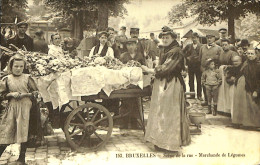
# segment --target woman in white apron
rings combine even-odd
[[[190,135],[185,105],[184,92],[184,82],[180,72],[184,69],[184,60],[183,56],[181,52],[181,48],[176,40],[177,36],[169,27],[162,27],[163,31],[158,37],[162,39],[163,47],[160,53],[159,64],[154,70],[145,68],[146,72],[155,73],[156,80],[154,81],[150,109],[145,137],[145,140],[150,142],[154,144],[156,149],[162,149],[172,151],[178,151],[181,146],[189,144],[191,140]]]

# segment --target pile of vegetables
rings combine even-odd
[[[27,67],[29,71],[32,76],[43,76],[48,75],[51,73],[59,72],[63,72],[76,68],[88,67],[103,66],[107,67],[109,69],[119,70],[124,67],[139,67],[142,65],[138,62],[134,61],[130,61],[126,64],[124,64],[118,59],[105,56],[106,57],[95,56],[89,57],[85,56],[83,59],[76,56],[73,60],[69,54],[65,54],[64,58],[60,59],[55,58],[57,57],[50,56],[47,54],[45,54],[37,52],[19,51],[19,55],[20,53],[26,59],[27,63]]]

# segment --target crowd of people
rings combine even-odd
[[[177,35],[174,31],[165,25],[159,35],[161,42],[156,38],[154,33],[150,33],[150,39],[139,39],[139,28],[130,28],[130,39],[126,35],[126,27],[121,27],[118,34],[111,26],[105,31],[99,32],[97,36],[99,42],[92,48],[87,56],[108,56],[112,58],[117,58],[125,63],[131,60],[138,61],[142,66],[144,74],[149,74],[154,75],[152,86],[152,92],[150,109],[145,136],[145,140],[154,144],[156,150],[162,150],[177,151],[182,145],[187,145],[191,142],[187,112],[185,104],[185,91],[187,90],[184,79],[186,71],[188,72],[189,84],[189,88],[191,92],[195,91],[194,81],[196,76],[196,98],[201,101],[203,106],[208,106],[208,114],[213,113],[214,117],[219,112],[230,113],[234,127],[260,127],[260,75],[259,50],[251,46],[247,39],[243,39],[238,43],[233,45],[227,37],[227,29],[223,28],[219,30],[220,35],[219,37],[212,34],[206,34],[207,43],[201,45],[198,33],[192,33],[192,42],[184,47],[177,42]],[[37,88],[35,84],[28,74],[24,72],[26,62],[19,55],[11,56],[2,52],[1,61],[1,71],[8,66],[9,74],[1,81],[1,95],[5,99],[9,99],[9,105],[4,118],[7,124],[3,132],[5,135],[0,137],[0,155],[3,153],[7,145],[13,143],[22,143],[19,161],[24,163],[26,148],[26,143],[28,138],[30,111],[32,107],[33,99],[37,94]],[[27,35],[28,24],[24,22],[17,23],[17,34],[13,37],[7,40],[1,34],[1,46],[5,46],[11,49],[17,48],[40,52],[48,54],[57,58],[63,58],[64,52],[69,51],[72,59],[77,55],[77,50],[72,38],[67,38],[62,41],[60,33],[51,34],[51,46],[43,38],[43,30],[36,30],[34,39]],[[131,111],[130,115],[126,117],[121,124],[122,128],[131,128],[138,129],[140,123],[137,108],[140,98],[122,100],[119,112],[114,113],[121,113],[127,110]],[[106,106],[118,105],[119,100],[111,100]],[[191,96],[190,99],[195,99],[195,96]]]

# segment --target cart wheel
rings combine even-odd
[[[78,107],[69,114],[65,122],[64,126],[64,130],[66,138],[71,147],[75,150],[79,152],[87,152],[96,151],[104,146],[109,139],[112,133],[113,125],[113,121],[109,111],[101,105],[94,103],[87,103]]]

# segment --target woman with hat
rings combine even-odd
[[[95,56],[93,55],[102,56],[100,57],[108,56],[114,58],[114,52],[112,48],[108,46],[108,44],[107,43],[109,34],[105,31],[101,31],[103,32],[99,32],[98,36],[99,38],[99,43],[91,49],[89,56],[90,57]]]
[[[144,71],[150,72],[155,74],[155,79],[154,81],[150,107],[151,107],[148,119],[146,132],[145,136],[145,140],[149,141],[155,145],[155,149],[159,150],[163,150],[178,151],[183,145],[187,145],[191,142],[190,136],[187,114],[185,106],[184,91],[184,82],[180,72],[184,69],[184,58],[182,54],[181,48],[176,40],[177,36],[169,27],[163,27],[161,32],[159,36],[162,39],[163,47],[161,50],[159,60],[159,65],[154,69],[148,69],[145,67],[143,67]]]

